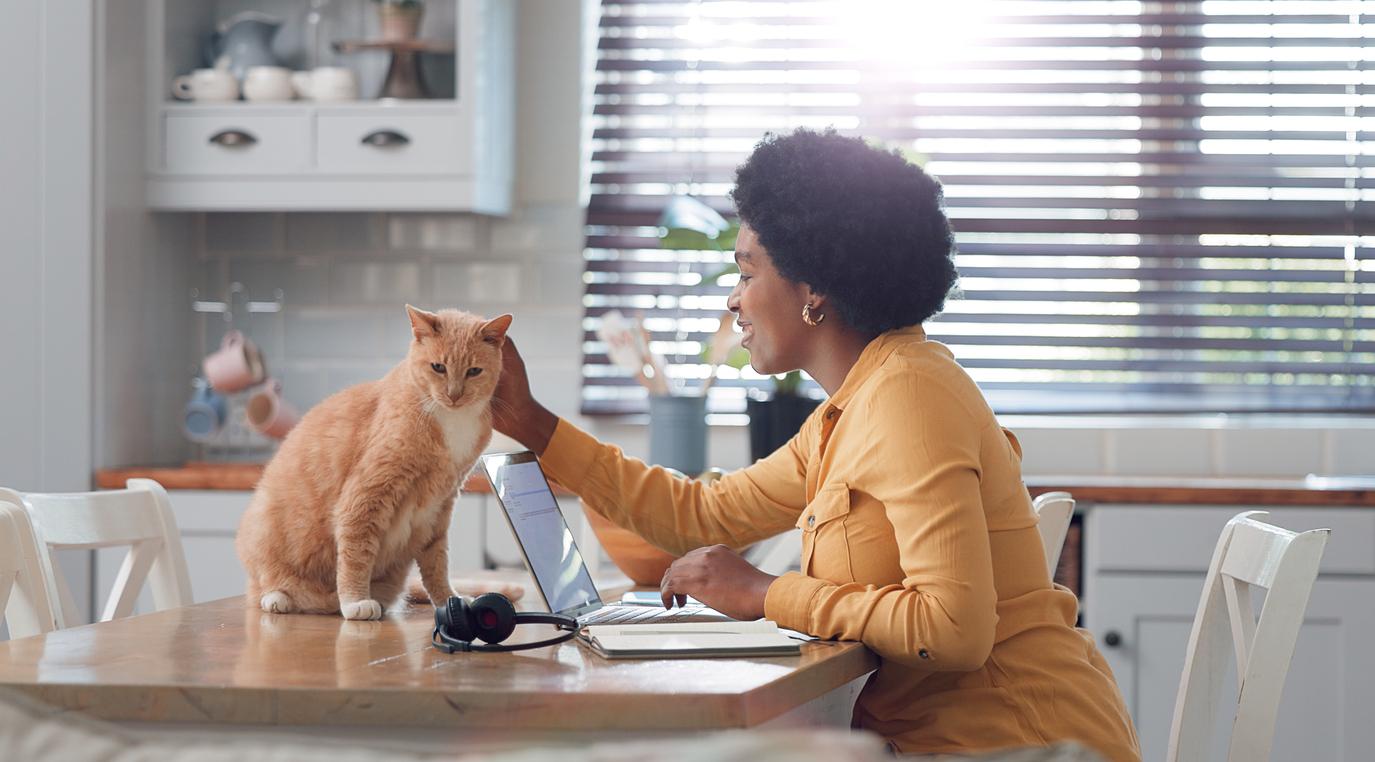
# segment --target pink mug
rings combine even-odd
[[[268,379],[250,395],[246,404],[246,414],[249,424],[256,430],[270,438],[283,439],[299,420],[299,413],[282,396],[280,382],[274,379]]]
[[[204,358],[202,366],[203,374],[213,388],[221,393],[231,393],[243,390],[266,378],[266,371],[260,352],[254,343],[237,330],[230,330],[223,337],[220,348]]]

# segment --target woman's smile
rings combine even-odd
[[[737,325],[743,333],[743,336],[741,340],[741,346],[747,348],[749,343],[753,336],[752,324],[749,322],[737,319]]]

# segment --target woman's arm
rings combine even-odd
[[[537,453],[548,476],[580,496],[591,509],[677,556],[702,546],[724,544],[739,548],[792,527],[805,502],[805,460],[797,438],[768,458],[707,485],[677,476],[624,455],[619,448],[601,442],[541,406],[531,394],[525,366],[509,336],[504,347],[502,375],[492,402],[494,427]]]
[[[783,625],[822,637],[862,641],[884,658],[933,670],[969,671],[982,667],[992,648],[997,617],[990,542],[981,499],[979,453],[984,424],[967,403],[964,390],[915,374],[890,374],[875,380],[875,391],[843,415],[857,416],[871,432],[862,446],[844,452],[845,474],[853,500],[859,492],[882,503],[895,535],[904,579],[891,585],[839,584],[790,572],[771,583],[765,602],[766,615]]]

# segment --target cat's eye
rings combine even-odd
[[[447,369],[445,365],[440,363],[432,363],[431,367],[433,371],[439,374],[445,374]]]
[[[483,369],[479,367],[472,367],[467,370],[466,375],[469,378],[477,376],[481,374]]]

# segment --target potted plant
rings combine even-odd
[[[421,19],[423,15],[423,0],[374,0],[378,8],[381,39],[389,41],[401,41],[414,39],[417,37]]]

